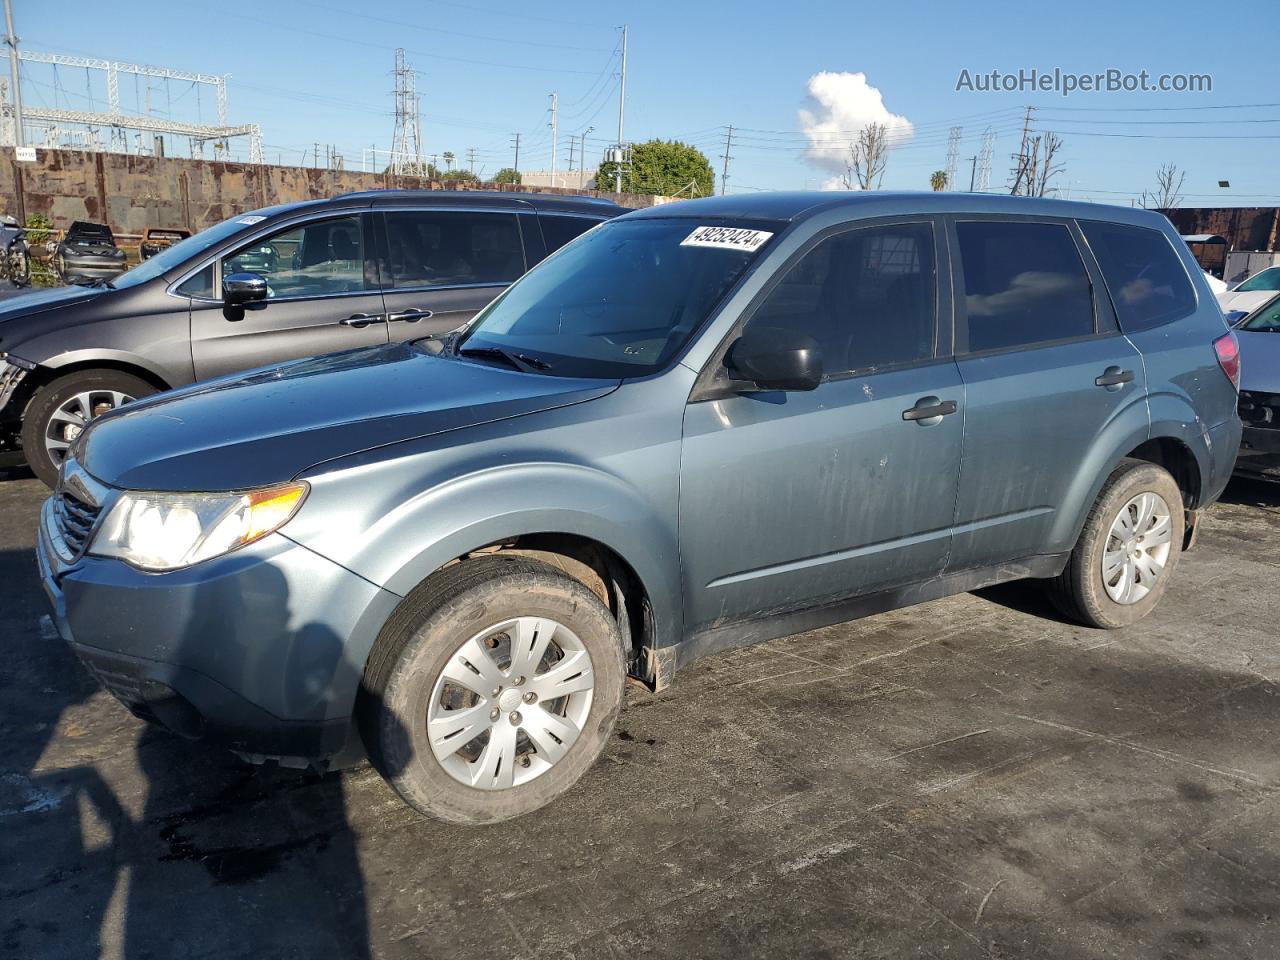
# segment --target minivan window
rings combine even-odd
[[[182,282],[174,291],[183,296],[205,299],[212,299],[214,288],[214,265],[212,262]]]
[[[224,259],[222,269],[223,277],[235,273],[254,273],[267,278],[269,299],[324,296],[366,289],[361,224],[358,215],[296,225],[270,237],[257,239]]]
[[[554,252],[599,223],[599,220],[573,216],[540,214],[538,218],[541,226],[547,254]]]
[[[1063,224],[1026,221],[964,221],[956,224],[962,268],[963,301],[967,323],[957,330],[957,349],[961,352],[976,352],[1026,346],[1086,336],[1095,331],[1091,284],[1069,229]]]
[[[684,243],[701,225],[692,219],[643,219],[610,221],[561,250],[520,279],[477,316],[458,345],[462,350],[488,347],[532,356],[547,365],[545,372],[561,376],[606,377],[642,376],[666,364],[698,329],[752,261],[761,255],[779,224],[765,228],[764,242],[750,250]]]
[[[405,211],[386,213],[386,223],[391,287],[402,288],[510,283],[524,272],[526,263],[516,214],[496,213]]]
[[[791,267],[748,323],[771,327],[783,326],[803,331],[819,344],[825,374],[830,375],[917,361],[933,357],[936,313],[932,225],[925,223],[906,223],[848,231],[822,240]]]
[[[1097,261],[1109,290],[1121,329],[1127,333],[1149,329],[1190,315],[1196,308],[1195,295],[1185,269],[1165,235],[1156,230],[1100,221],[1080,221],[1080,226]]]

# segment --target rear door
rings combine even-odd
[[[437,209],[402,209],[376,213],[381,229],[380,269],[384,307],[390,339],[400,341],[446,332],[465,323],[525,271],[527,262],[523,232],[538,229],[532,212]]]
[[[215,264],[208,280],[214,285],[209,299],[192,299],[190,347],[197,381],[261,365],[387,342],[382,300],[371,258],[367,258],[369,216],[360,212],[299,222],[244,244]],[[221,301],[221,277],[244,272],[259,274],[268,280],[268,299],[241,307],[226,307]]]
[[[955,218],[950,225],[956,296],[956,354],[966,396],[963,457],[949,570],[972,568],[1065,551],[1072,545],[1053,538],[1057,513],[1082,475],[1081,468],[1103,429],[1129,404],[1145,403],[1145,376],[1140,354],[1118,330],[1099,276],[1083,254],[1083,241],[1073,222],[1038,218]]]

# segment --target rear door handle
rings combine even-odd
[[[955,413],[958,408],[957,402],[953,400],[943,401],[933,395],[918,400],[912,408],[902,412],[903,421],[914,421],[923,426],[928,426],[941,421],[942,417]]]
[[[360,329],[372,324],[386,322],[386,318],[382,315],[374,315],[357,313],[343,319],[338,322],[342,325],[346,325],[355,328]]]
[[[433,311],[413,308],[404,311],[391,313],[387,315],[387,322],[406,322],[413,323],[423,319],[427,319],[433,316]]]
[[[1125,370],[1117,366],[1109,366],[1103,374],[1095,379],[1096,385],[1110,389],[1119,389],[1123,384],[1131,382],[1136,378],[1133,370]]]

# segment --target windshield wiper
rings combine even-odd
[[[495,359],[521,372],[537,372],[550,369],[550,365],[540,359],[494,347],[463,347],[457,351],[457,355],[466,357],[487,358]]]

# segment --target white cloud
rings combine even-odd
[[[834,174],[823,184],[822,189],[839,189],[849,156],[849,146],[856,138],[858,131],[870,123],[880,123],[887,127],[891,143],[900,144],[913,134],[913,126],[907,118],[890,112],[884,105],[881,91],[868,83],[865,73],[824,71],[811,76],[806,87],[811,105],[799,111],[798,118],[802,130],[810,142],[805,156],[817,166]]]

